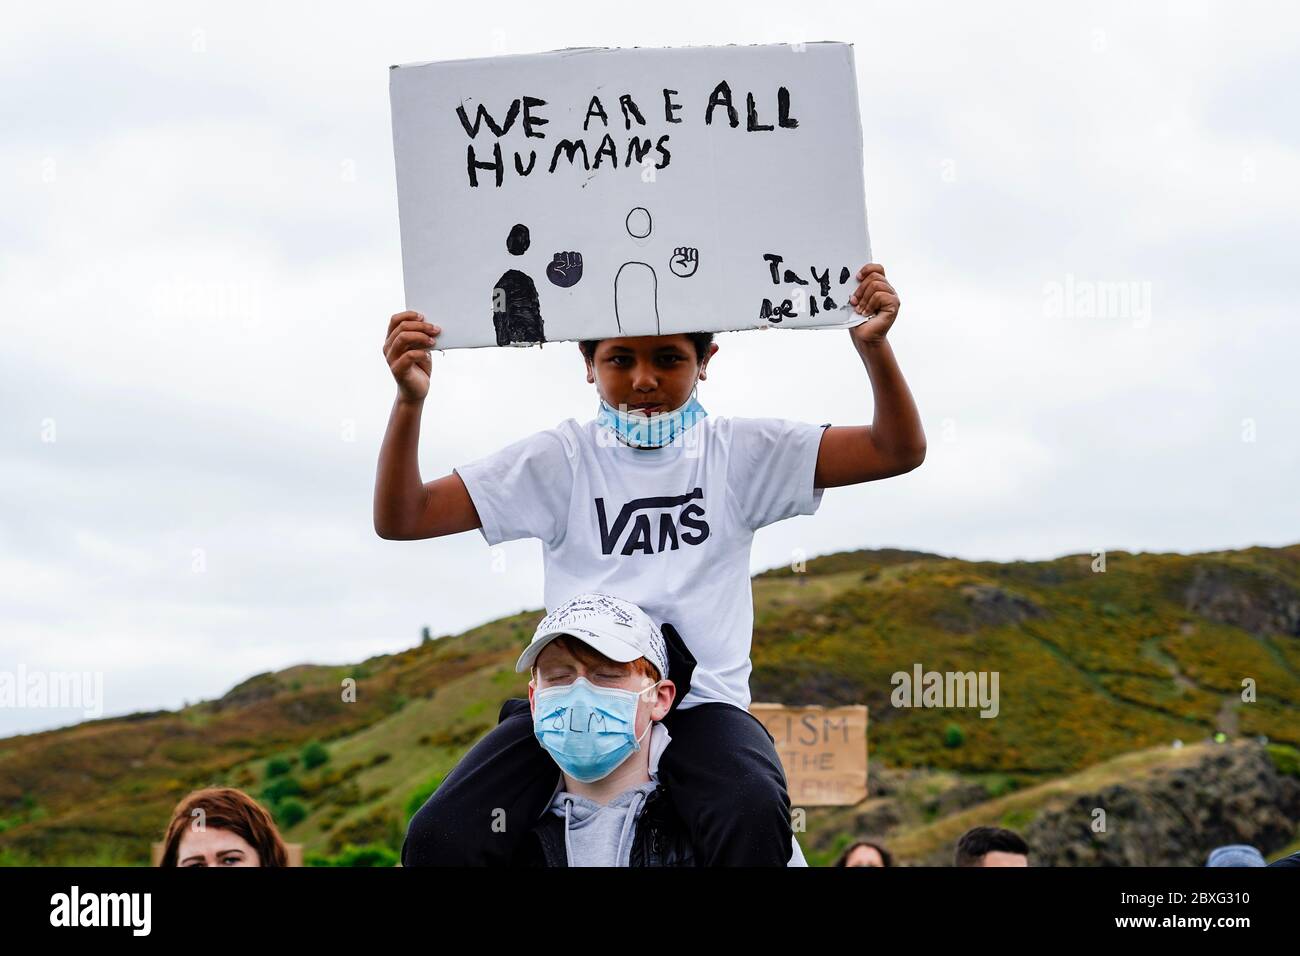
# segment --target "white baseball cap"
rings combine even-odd
[[[566,635],[576,638],[612,660],[622,663],[628,663],[644,657],[657,667],[662,680],[668,678],[668,661],[666,644],[659,628],[640,607],[630,602],[604,594],[591,592],[575,596],[546,616],[538,626],[530,643],[518,660],[516,672],[528,671],[544,648],[554,639]]]

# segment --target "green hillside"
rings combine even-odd
[[[784,567],[755,577],[754,699],[788,703],[869,704],[872,775],[921,767],[985,789],[990,798],[1048,782],[1139,750],[1226,733],[1300,745],[1300,545],[1192,555],[1109,552],[1104,573],[1093,573],[1089,554],[1038,562],[969,562],[906,551],[861,551],[814,558],[800,574]],[[173,712],[144,713],[0,740],[0,864],[145,863],[177,799],[194,787],[218,783],[243,787],[273,806],[287,839],[302,843],[316,862],[351,860],[350,847],[369,847],[371,861],[386,862],[399,845],[408,813],[494,722],[502,700],[526,694],[526,676],[513,673],[513,663],[542,613],[538,610],[351,666],[301,666],[249,678],[222,697]],[[988,721],[972,711],[891,708],[891,675],[916,663],[928,670],[999,671],[1001,715]],[[805,846],[832,847],[827,829],[844,826],[844,810],[811,812]],[[1241,702],[1244,678],[1255,681],[1257,701]],[[356,680],[356,702],[341,701],[342,682]]]

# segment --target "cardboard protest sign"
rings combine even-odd
[[[846,305],[859,267],[870,260],[862,169],[862,137],[852,45],[837,43],[668,49],[584,49],[392,67],[390,86],[406,305],[442,327],[439,348],[534,344],[586,338],[771,327],[850,327],[863,320]]]
[[[853,805],[865,799],[867,791],[867,707],[862,705],[831,708],[817,706],[794,707],[765,703],[751,703],[750,712],[764,724],[775,739],[776,747],[786,775],[791,805],[797,807],[840,805]]]

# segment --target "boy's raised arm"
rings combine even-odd
[[[874,416],[871,426],[835,426],[825,429],[819,449],[814,486],[823,488],[853,484],[902,474],[919,466],[925,458],[926,441],[918,410],[886,336],[899,311],[899,298],[886,278],[883,265],[870,263],[858,272],[859,285],[849,301],[858,313],[873,316],[850,330],[853,343],[866,368],[874,396]]]
[[[435,345],[440,328],[424,321],[424,316],[409,311],[392,315],[383,352],[399,388],[379,454],[373,510],[375,532],[382,538],[402,540],[423,539],[480,528],[480,519],[469,494],[458,474],[453,473],[426,484],[421,479],[418,460],[419,427],[423,407],[429,388],[432,365],[429,350]]]

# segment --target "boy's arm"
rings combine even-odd
[[[872,317],[850,330],[852,341],[866,368],[874,397],[874,416],[871,426],[833,426],[825,429],[819,448],[814,484],[818,488],[842,486],[899,475],[918,467],[925,458],[926,440],[917,408],[886,336],[898,314],[899,298],[886,279],[883,266],[873,263],[863,267],[858,274],[859,285],[849,301],[856,311]]]
[[[384,539],[407,540],[435,537],[480,528],[480,517],[462,480],[455,472],[426,484],[421,481],[418,459],[419,426],[424,402],[428,392],[432,360],[427,350],[433,347],[440,330],[412,311],[392,316],[383,352],[399,387],[379,456],[373,510],[375,532]]]

